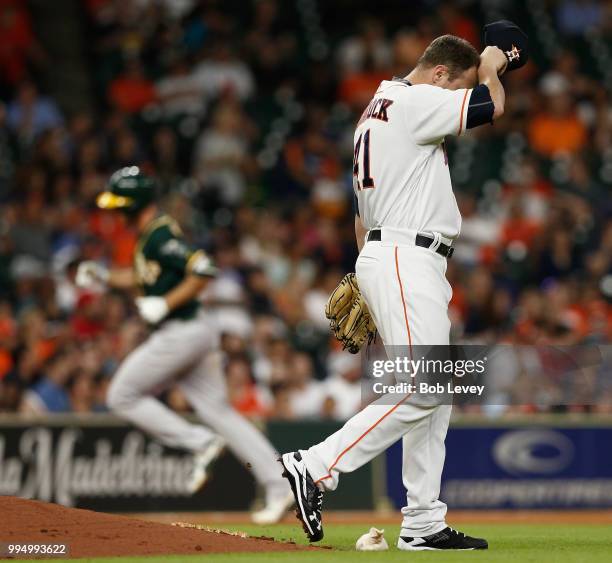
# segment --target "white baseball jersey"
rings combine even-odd
[[[461,135],[465,130],[471,89],[449,90],[426,84],[412,85],[403,80],[385,80],[380,85],[372,100],[363,113],[355,132],[353,183],[358,205],[358,211],[365,228],[390,227],[440,233],[449,238],[454,238],[460,233],[461,219],[452,187],[444,141],[445,135]]]
[[[464,129],[492,122],[495,107],[487,86],[451,91],[428,85],[411,85],[404,80],[383,81],[361,118],[355,133],[354,186],[361,220],[368,230],[377,227],[436,232],[453,239],[460,232],[461,220],[452,188],[443,142],[446,135],[463,133]],[[300,453],[310,476],[324,490],[335,490],[342,474],[351,472],[365,464],[401,438],[403,443],[402,476],[407,492],[406,504],[402,509],[403,518],[401,536],[413,538],[434,534],[446,528],[446,505],[439,498],[445,451],[444,442],[452,408],[448,403],[426,409],[407,394],[370,404],[325,440]],[[446,276],[447,261],[441,254],[393,238],[397,233],[365,242],[355,264],[356,279],[390,359],[413,354],[413,346],[445,346],[449,344],[451,326],[447,307],[453,293]]]

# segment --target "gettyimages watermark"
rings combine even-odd
[[[612,409],[612,345],[555,346],[475,345],[454,345],[450,346],[405,346],[371,347],[363,359],[362,395],[364,404],[372,402],[394,404],[401,402],[424,406],[433,406],[443,404],[468,405],[531,405],[551,408],[575,405]]]

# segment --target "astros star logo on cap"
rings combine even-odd
[[[514,60],[518,60],[520,57],[520,49],[518,49],[513,43],[511,50],[505,52],[508,58],[508,61],[511,62]]]

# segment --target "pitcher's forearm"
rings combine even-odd
[[[505,106],[505,92],[502,84],[498,77],[497,72],[494,68],[480,66],[479,71],[479,83],[487,86],[492,100],[494,104],[494,108],[493,119],[495,120],[503,115]]]
[[[492,46],[487,46],[480,56],[481,61],[478,70],[478,82],[487,86],[492,100],[494,104],[494,110],[493,119],[495,120],[503,115],[505,106],[505,92],[502,84],[498,77],[505,72],[508,63],[505,55],[498,47]]]

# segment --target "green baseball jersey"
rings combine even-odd
[[[137,281],[144,295],[149,296],[163,296],[184,280],[187,275],[212,276],[216,275],[216,269],[204,251],[200,249],[194,249],[185,242],[180,228],[177,222],[167,215],[161,215],[152,221],[140,237],[135,251],[134,264]],[[166,319],[189,319],[194,317],[199,307],[199,302],[195,298],[169,313]]]

